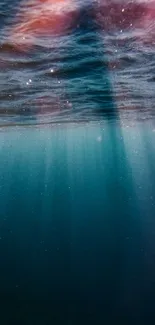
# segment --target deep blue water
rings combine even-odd
[[[21,127],[17,129],[11,128],[2,129],[0,136],[1,167],[0,174],[1,197],[0,240],[0,257],[1,261],[0,280],[1,324],[95,324],[111,324],[118,322],[125,324],[153,324],[155,319],[154,308],[155,273],[155,185],[154,178],[155,172],[154,129],[152,123],[144,123],[134,126],[120,128],[120,124],[107,121],[101,124],[92,123],[57,125],[48,127],[26,128]]]
[[[33,47],[26,50],[18,46],[8,38],[9,31],[13,29],[15,18],[23,1],[9,1],[0,1],[0,176],[0,325],[79,325],[94,324],[98,325],[131,324],[151,325],[155,323],[155,144],[154,101],[155,97],[154,76],[154,21],[150,21],[149,27],[140,27],[140,22],[145,20],[144,8],[132,9],[133,2],[129,1],[129,15],[124,16],[125,1],[121,7],[116,5],[118,1],[110,2],[110,9],[105,1],[75,1],[76,6],[68,10],[68,18],[73,17],[72,23],[62,33],[41,35],[33,40]]]

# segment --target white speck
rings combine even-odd
[[[30,78],[29,80],[30,84],[32,81]]]
[[[133,24],[131,22],[130,26],[132,27]]]
[[[23,37],[23,40],[25,40],[25,37]]]
[[[26,85],[29,85],[29,82],[26,82]]]
[[[116,53],[119,51],[116,49],[115,52]]]
[[[50,72],[53,73],[54,71],[54,69],[51,69]]]
[[[68,107],[72,107],[72,103],[68,101],[67,100],[67,105]]]
[[[101,142],[102,141],[102,137],[100,136],[98,136],[97,139],[98,142]]]
[[[59,84],[62,82],[58,81]]]
[[[126,10],[123,8],[122,11],[123,12]]]
[[[120,30],[121,33],[124,31]]]

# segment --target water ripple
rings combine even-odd
[[[155,64],[154,59],[155,31],[152,10],[148,23],[145,18],[146,4],[140,5],[138,1],[134,12],[130,1],[126,2],[126,7],[123,1],[110,1],[108,5],[106,1],[88,1],[84,4],[80,1],[75,2],[74,7],[68,13],[72,20],[69,28],[63,33],[46,33],[33,38],[33,48],[17,47],[15,43],[9,41],[8,34],[14,24],[15,18],[23,0],[15,4],[7,0],[0,4],[0,109],[0,125],[13,123],[20,124],[46,123],[84,120],[88,121],[117,118],[117,119],[129,117],[128,111],[133,119],[139,115],[139,119],[154,118],[154,103],[155,91],[154,80]],[[141,24],[145,20],[145,27]],[[127,12],[125,17],[124,10]]]

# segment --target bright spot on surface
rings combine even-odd
[[[124,12],[124,8],[123,7],[122,12]]]
[[[50,69],[50,72],[53,73],[54,71],[54,69]]]
[[[26,85],[28,85],[33,82],[32,81],[30,78],[28,82],[26,82]]]
[[[67,106],[71,108],[72,107],[72,103],[68,101],[67,102]]]

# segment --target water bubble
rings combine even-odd
[[[98,136],[97,139],[98,142],[101,142],[102,141],[102,137],[100,136]]]

